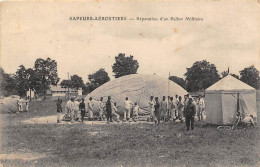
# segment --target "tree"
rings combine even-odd
[[[109,81],[110,81],[110,77],[109,77],[107,72],[102,68],[100,69],[96,72],[92,74],[89,74],[88,77],[89,82],[87,83],[86,84],[88,93],[89,93],[100,86]]]
[[[197,61],[193,64],[191,68],[187,68],[187,72],[185,73],[187,85],[187,91],[199,91],[204,90],[216,82],[220,79],[220,77],[217,70],[215,65],[213,64],[211,64],[205,60],[201,61]]]
[[[1,85],[0,90],[1,90],[0,93],[1,96],[9,96],[13,94],[18,94],[16,90],[16,82],[14,78],[15,78],[14,75],[5,73],[4,68],[3,70],[0,66],[0,87]]]
[[[66,88],[76,88],[78,90],[80,88],[84,89],[85,90],[86,90],[85,87],[86,87],[82,79],[82,77],[80,77],[77,75],[73,75],[70,80],[61,80],[63,81],[59,84],[62,86]],[[82,92],[86,93],[84,91]]]
[[[230,75],[238,79],[239,79],[239,76],[235,74],[231,73]]]
[[[72,88],[72,84],[71,80],[61,80],[63,81],[59,84],[62,86],[66,88]]]
[[[186,83],[184,79],[176,76],[170,76],[169,79],[170,80],[176,83],[182,87],[182,88],[186,89]]]
[[[35,71],[39,77],[39,79],[42,84],[43,89],[44,99],[46,98],[46,89],[49,88],[50,85],[57,85],[58,82],[60,78],[58,77],[57,68],[57,62],[54,60],[50,60],[52,59],[48,58],[45,60],[40,58],[36,60],[34,65]]]
[[[115,56],[115,62],[112,67],[113,73],[115,73],[115,78],[118,78],[122,76],[132,74],[136,74],[139,67],[139,65],[138,61],[133,59],[133,56],[126,57],[125,54],[120,53],[116,58]]]
[[[259,85],[258,83],[260,79],[259,78],[259,72],[252,64],[252,66],[245,68],[244,69],[240,71],[240,80],[255,88],[255,89],[259,89]]]
[[[221,78],[227,77],[226,76],[230,73],[227,71],[223,71],[221,74],[222,77]]]
[[[76,88],[78,91],[79,88],[83,88],[84,84],[82,77],[80,77],[77,75],[73,75],[72,77],[71,75],[71,80],[72,84],[71,82],[73,88]]]
[[[26,71],[28,70],[22,65],[20,65],[16,72],[15,78],[17,85],[17,91],[20,96],[22,96],[26,95],[26,92],[29,88],[29,84],[27,75]]]
[[[88,88],[85,83],[82,88],[82,94],[84,95],[88,94],[89,90],[88,92]]]
[[[221,74],[222,77],[220,78],[223,78],[227,76],[227,75],[230,75],[236,78],[239,79],[239,76],[235,74],[231,73],[229,74],[229,72],[227,71],[223,71]]]

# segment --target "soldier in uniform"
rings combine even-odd
[[[194,118],[196,111],[196,107],[194,103],[193,104],[192,99],[190,96],[189,101],[189,102],[186,108],[186,123],[187,129],[188,131],[191,125],[191,130],[195,129],[194,128]]]
[[[154,105],[155,103],[153,98],[155,97],[151,96],[150,99],[149,104],[150,118],[152,122],[154,119]]]
[[[165,95],[164,97],[163,95],[163,99],[160,104],[161,110],[161,115],[163,119],[163,121],[166,121],[167,113],[168,105],[166,99]]]
[[[107,118],[107,122],[109,125],[109,121],[112,122],[113,122],[112,117],[112,109],[111,98],[112,97],[108,96],[108,101],[107,99],[106,106]]]
[[[81,113],[81,122],[83,123],[86,111],[84,100],[84,98],[82,98],[82,102],[79,104],[79,108]]]
[[[203,97],[202,99],[200,94],[198,101],[198,115],[199,121],[202,120],[203,120],[203,113],[205,109],[205,103]]]
[[[160,124],[161,114],[160,108],[160,104],[158,100],[158,97],[155,97],[155,106],[154,104],[155,111],[154,112],[156,120],[155,118],[155,124]]]
[[[92,121],[93,121],[93,108],[92,97],[90,97],[88,102],[87,105],[88,103],[88,108],[89,120]]]
[[[62,109],[61,105],[62,103],[62,99],[57,98],[59,99],[58,100],[56,104],[57,106],[57,111],[58,115],[57,116],[57,123],[60,123],[61,121],[61,117]]]
[[[104,108],[103,97],[100,98],[99,107],[99,119],[101,122],[103,118]]]

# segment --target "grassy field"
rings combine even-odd
[[[57,124],[24,124],[20,121],[38,116],[44,116],[56,114],[55,102],[51,99],[44,102],[32,102],[30,108],[30,112],[17,114],[8,114],[2,110],[1,132],[2,136],[1,155],[10,155],[8,158],[1,158],[1,163],[5,166],[40,166],[38,167],[47,166],[259,166],[259,153],[260,143],[259,128],[243,130],[244,129],[232,130],[217,130],[216,127],[201,125],[197,122],[194,131],[186,131],[185,124],[167,123],[163,123],[159,126],[144,123],[131,125],[127,124],[120,125],[116,124],[105,125]],[[33,158],[23,158],[22,155],[27,155]],[[10,158],[12,154],[15,158]]]

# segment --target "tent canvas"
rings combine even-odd
[[[110,81],[99,87],[89,94],[85,99],[86,102],[92,96],[94,103],[94,110],[98,110],[97,102],[100,98],[100,96],[104,98],[103,102],[106,102],[108,96],[111,96],[113,102],[117,102],[117,105],[121,111],[123,110],[125,97],[128,97],[132,103],[138,102],[140,109],[148,111],[148,104],[150,96],[159,97],[159,100],[161,100],[163,96],[173,96],[178,95],[183,97],[187,92],[180,86],[174,82],[167,79],[155,75],[141,74],[133,74],[118,78],[114,80]]]
[[[207,118],[207,123],[218,124],[233,124],[236,120],[236,116],[238,108],[243,118],[246,114],[253,115],[256,120],[257,115],[256,104],[256,90],[252,87],[246,84],[230,75],[228,75],[210,87],[205,91],[205,107]]]
[[[16,95],[11,95],[13,96],[6,97],[2,99],[0,99],[1,103],[0,104],[0,108],[1,112],[5,112],[18,111],[18,101],[20,98],[20,97]],[[25,103],[24,99],[22,99],[23,105],[22,103],[23,109],[25,109]]]

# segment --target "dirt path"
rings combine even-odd
[[[10,154],[0,154],[0,160],[19,160],[30,161],[46,157],[46,155],[45,154],[33,153],[12,153]]]
[[[22,123],[27,124],[57,124],[57,116],[55,115],[50,116],[36,117],[22,121]],[[142,121],[134,122],[121,122],[123,121],[117,122],[113,122],[113,124],[144,124],[142,123],[149,124],[154,124],[154,122],[150,122],[144,121],[146,117],[144,117],[140,120]],[[84,121],[84,124],[91,125],[106,125],[106,121]],[[80,122],[74,121],[76,122],[65,121],[61,121],[60,125],[61,124],[80,124]]]

